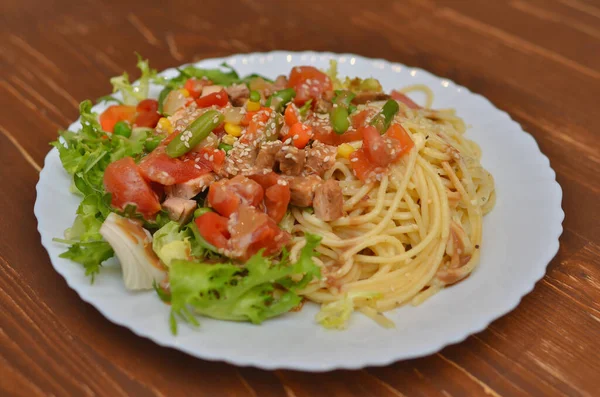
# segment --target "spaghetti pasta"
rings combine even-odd
[[[379,296],[374,300],[355,300],[354,307],[373,318],[376,312],[386,311],[407,303],[418,305],[445,287],[460,281],[468,276],[478,264],[482,235],[482,217],[493,208],[495,200],[493,176],[480,165],[481,152],[477,144],[465,137],[465,124],[452,110],[410,109],[404,105],[396,119],[410,134],[415,146],[411,153],[391,168],[391,172],[380,180],[365,184],[353,175],[349,159],[338,158],[334,167],[326,173],[325,179],[332,178],[339,181],[344,195],[344,206],[347,216],[329,223],[320,220],[308,211],[296,209],[292,212],[296,222],[293,231],[295,237],[291,255],[296,255],[304,244],[304,232],[313,233],[323,236],[319,252],[324,277],[310,285],[302,292],[305,297],[319,303],[335,302],[357,292],[371,292]],[[421,90],[429,97],[428,104],[432,102],[431,91],[423,86],[413,86],[401,91]]]

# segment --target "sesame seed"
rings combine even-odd
[[[328,162],[330,160],[330,156],[326,156],[323,160],[324,162]]]

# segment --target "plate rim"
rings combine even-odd
[[[373,58],[356,54],[313,51],[279,51],[240,53],[231,54],[221,57],[208,58],[165,69],[158,74],[169,73],[177,68],[209,62],[225,61],[239,57],[317,56],[329,59],[347,57],[360,59],[364,61],[381,63],[390,67],[406,68],[434,79],[447,81],[457,89],[464,90],[466,94],[475,97],[500,114],[528,140],[533,154],[541,160],[537,167],[551,170],[551,177],[545,180],[555,196],[550,199],[557,201],[558,208],[553,209],[551,229],[552,241],[548,241],[544,257],[540,257],[532,266],[532,271],[527,281],[528,288],[511,291],[501,305],[494,310],[490,310],[486,316],[480,316],[459,332],[434,345],[417,353],[400,355],[394,353],[392,348],[388,354],[356,360],[352,362],[345,362],[330,360],[323,364],[289,363],[282,359],[273,359],[267,362],[248,357],[212,354],[187,347],[184,343],[180,345],[174,337],[169,340],[159,339],[142,328],[136,327],[111,315],[99,304],[85,293],[83,286],[68,277],[66,270],[55,264],[42,234],[43,219],[39,197],[43,179],[48,172],[50,157],[57,148],[52,148],[45,157],[36,187],[36,195],[34,210],[42,245],[46,251],[54,270],[64,278],[68,286],[77,293],[82,300],[90,304],[108,320],[115,324],[126,328],[138,336],[146,338],[161,346],[177,349],[198,358],[211,361],[220,361],[239,366],[251,366],[267,370],[284,369],[321,372],[339,369],[357,369],[369,366],[384,366],[399,361],[426,356],[439,351],[449,345],[460,343],[470,336],[485,329],[494,321],[514,310],[526,295],[532,291],[539,280],[545,275],[547,267],[556,255],[560,246],[559,239],[563,231],[562,223],[565,215],[562,205],[563,191],[556,179],[556,175],[547,156],[541,151],[535,138],[529,133],[505,111],[495,106],[489,99],[462,86],[447,78],[434,75],[426,70],[379,58]],[[67,128],[70,129],[79,123],[79,118]]]

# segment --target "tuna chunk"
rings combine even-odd
[[[315,215],[320,219],[327,222],[335,220],[343,216],[343,194],[338,182],[332,179],[330,179],[316,187],[313,204]]]
[[[323,183],[322,179],[315,175],[310,175],[303,177],[299,176],[283,177],[288,183],[291,195],[290,204],[302,207],[307,207],[312,206],[316,188]]]
[[[300,175],[305,164],[305,158],[306,154],[303,149],[299,149],[293,146],[287,145],[282,147],[282,150],[277,153],[276,159],[279,163],[279,167],[282,174],[290,176],[295,176]]]
[[[191,219],[193,215],[194,211],[197,207],[197,203],[193,200],[189,200],[177,197],[170,197],[162,203],[162,208],[167,212],[170,219],[179,223],[182,224],[188,223]]]
[[[323,143],[317,141],[313,143],[312,147],[306,150],[306,163],[304,169],[304,174],[316,174],[322,177],[325,172],[334,166],[337,152],[337,148],[333,146],[323,144]]]
[[[226,177],[226,176],[245,175],[252,174],[253,172],[258,152],[256,145],[252,144],[241,143],[238,141],[230,151],[229,151],[225,161],[225,165],[219,175]]]
[[[165,189],[167,196],[171,197],[175,197],[183,199],[190,199],[194,197],[204,190],[216,179],[214,173],[209,173],[183,183],[166,186]]]
[[[243,106],[249,97],[249,91],[248,87],[244,84],[234,84],[226,88],[226,91],[233,106]]]
[[[264,173],[272,171],[276,163],[276,159],[277,155],[281,150],[282,146],[283,145],[281,141],[273,141],[269,142],[263,142],[260,147],[256,160],[255,165],[255,172],[260,173]]]

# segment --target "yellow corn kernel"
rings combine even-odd
[[[337,156],[343,158],[348,159],[350,156],[356,149],[352,146],[346,143],[339,145],[337,149]]]
[[[246,107],[248,111],[257,111],[259,110],[261,106],[259,102],[248,101]]]
[[[238,125],[230,123],[225,123],[224,128],[227,134],[228,134],[234,137],[239,137],[241,134],[242,129],[243,128]]]
[[[187,98],[188,96],[189,98],[190,94],[188,90],[184,88],[180,88],[182,89],[179,89],[179,91],[183,96]]]
[[[224,135],[221,140],[222,143],[230,145],[232,145],[238,140],[232,135]]]
[[[159,129],[169,134],[171,134],[173,131],[173,127],[171,123],[167,118],[163,117],[161,118],[160,118],[157,125],[158,129]]]

